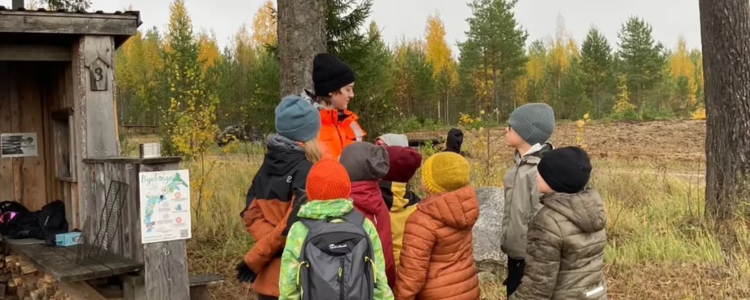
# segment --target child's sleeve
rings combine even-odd
[[[537,178],[538,170],[535,166],[527,175],[527,179],[529,183],[528,185],[530,188],[529,192],[532,211],[528,212],[529,216],[529,221],[543,206],[540,201],[542,194],[538,191]]]
[[[376,280],[373,298],[375,300],[393,300],[394,298],[392,291],[389,286],[386,274],[386,265],[381,242],[376,228],[369,219],[365,219],[363,226],[369,237],[373,246],[374,258],[376,266]]]
[[[554,220],[542,211],[533,219],[529,226],[527,253],[523,281],[519,288],[509,299],[514,300],[551,299],[555,289],[561,257],[562,240],[560,228]]]
[[[413,300],[422,290],[425,284],[432,250],[436,241],[436,238],[431,229],[420,223],[413,214],[406,223],[400,260],[400,266],[397,271],[397,280],[394,293],[397,299],[402,300]]]
[[[286,244],[282,254],[279,281],[280,300],[296,300],[301,299],[301,295],[299,286],[297,283],[297,278],[300,264],[299,260],[302,244],[307,233],[306,227],[302,224],[298,222],[292,225],[286,240]]]

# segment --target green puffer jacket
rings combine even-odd
[[[606,219],[603,202],[597,191],[588,190],[577,194],[569,194],[555,193],[543,196],[541,200],[544,206],[530,222],[528,234],[528,252],[523,282],[517,291],[511,296],[511,300],[530,299],[590,299],[599,300],[606,299],[606,283],[603,273],[603,258],[606,241],[605,223]]]
[[[280,294],[279,300],[296,300],[301,299],[300,289],[297,283],[299,260],[303,244],[308,232],[308,228],[300,222],[296,222],[292,226],[287,237],[286,244],[282,256],[279,284]],[[393,300],[394,296],[388,284],[385,269],[385,261],[382,246],[376,229],[371,221],[365,219],[363,226],[371,241],[375,258],[376,272],[376,282],[373,295],[374,300]],[[346,199],[337,200],[311,201],[301,206],[297,216],[301,218],[316,219],[320,220],[341,217],[353,209],[353,201]]]

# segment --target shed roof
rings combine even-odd
[[[34,10],[28,10],[21,8],[15,11],[0,5],[0,37],[19,39],[40,39],[47,40],[62,36],[93,35],[108,35],[114,37],[116,46],[120,45],[136,32],[141,23],[139,11],[131,11],[108,13],[102,11],[90,12],[80,11],[76,12],[58,11],[49,11],[44,9]]]

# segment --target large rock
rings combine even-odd
[[[476,190],[480,208],[480,215],[473,229],[473,236],[474,258],[480,272],[490,272],[498,276],[505,276],[504,273],[507,267],[507,257],[501,250],[502,222],[504,211],[504,192],[502,188],[496,187],[483,187]]]

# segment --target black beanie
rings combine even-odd
[[[313,82],[316,96],[329,96],[329,94],[340,89],[345,86],[354,82],[355,80],[355,73],[349,66],[331,54],[325,53],[321,53],[316,55],[313,61]]]
[[[560,148],[544,153],[543,157],[538,165],[538,171],[541,176],[553,191],[563,193],[571,194],[581,192],[586,186],[589,180],[592,168],[589,157],[585,151],[577,147]]]
[[[462,131],[460,129],[452,128],[449,132],[447,137],[446,146],[446,151],[454,152],[455,153],[460,154],[464,136]]]

